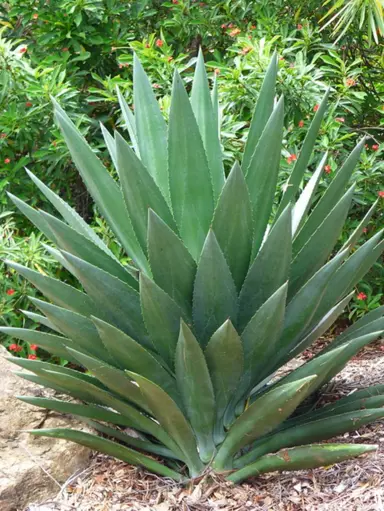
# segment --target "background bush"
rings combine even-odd
[[[100,120],[110,128],[120,125],[115,87],[120,86],[130,104],[132,91],[132,49],[138,54],[156,89],[161,93],[163,113],[167,116],[171,79],[174,68],[178,68],[187,83],[191,80],[198,47],[202,46],[211,78],[218,74],[220,100],[224,107],[222,117],[225,162],[227,171],[242,148],[263,74],[273,50],[277,49],[280,56],[278,86],[286,101],[286,120],[283,157],[288,171],[300,149],[305,130],[326,87],[331,86],[330,104],[309,172],[314,168],[322,152],[329,151],[329,160],[322,186],[327,186],[339,164],[361,136],[367,136],[367,144],[355,175],[357,186],[352,214],[344,238],[377,198],[384,195],[383,173],[384,91],[384,49],[380,23],[361,25],[353,10],[338,28],[326,15],[332,5],[323,6],[315,1],[181,1],[69,0],[33,1],[11,0],[0,7],[0,140],[0,256],[16,260],[40,271],[55,274],[63,271],[45,251],[31,225],[19,214],[14,214],[4,190],[10,191],[37,208],[44,200],[23,171],[25,165],[70,203],[89,222],[93,223],[108,242],[110,237],[69,158],[63,140],[53,121],[50,94],[57,98],[103,159],[107,157],[99,126]],[[0,314],[2,323],[20,327],[19,309],[28,307],[26,295],[35,293],[1,263],[0,288],[5,290],[0,298]],[[361,284],[346,316],[352,320],[378,305],[382,299],[383,266],[379,262]],[[384,198],[380,203],[364,236],[368,237],[382,225]],[[29,348],[22,344],[21,356],[31,355]]]

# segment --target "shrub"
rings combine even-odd
[[[85,292],[16,264],[9,264],[36,285],[53,303],[32,299],[52,327],[52,333],[2,327],[1,331],[36,344],[87,369],[87,373],[32,360],[10,359],[31,371],[20,376],[80,399],[82,403],[54,399],[21,397],[31,404],[78,416],[109,438],[70,429],[38,429],[32,434],[68,439],[180,481],[214,470],[235,482],[267,471],[300,469],[327,465],[373,450],[376,446],[351,444],[316,444],[383,417],[384,388],[380,384],[316,409],[314,394],[333,378],[358,350],[382,334],[384,307],[374,310],[350,327],[317,356],[282,378],[277,371],[325,332],[352,299],[352,289],[384,250],[381,232],[352,252],[366,222],[365,218],[340,250],[335,249],[353,198],[354,185],[344,191],[365,143],[360,141],[320,198],[315,194],[326,160],[325,154],[300,194],[300,188],[326,108],[327,93],[316,111],[299,154],[273,214],[283,135],[284,113],[283,97],[274,105],[277,56],[273,56],[259,95],[241,163],[235,163],[226,179],[220,149],[217,83],[210,94],[203,58],[199,55],[190,101],[179,74],[175,73],[168,125],[164,119],[140,62],[134,61],[134,114],[120,94],[121,107],[134,149],[118,134],[102,130],[120,181],[115,182],[57,102],[54,113],[75,163],[100,211],[132,260],[130,264],[121,264],[89,226],[63,201],[32,174],[31,178],[64,219],[34,210],[14,196],[12,201],[59,247],[50,251],[81,283]],[[161,456],[163,464],[143,453]],[[139,432],[133,436],[126,427]]]

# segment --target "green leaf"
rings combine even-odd
[[[143,466],[151,471],[166,477],[169,477],[181,482],[182,478],[180,474],[161,464],[149,457],[113,441],[98,436],[93,434],[71,429],[63,428],[55,428],[53,429],[44,429],[30,430],[29,433],[38,436],[43,436],[68,440],[85,446],[121,460],[127,463],[135,465]]]
[[[277,105],[273,111],[260,137],[249,164],[246,174],[246,181],[248,188],[252,205],[253,213],[254,237],[253,241],[252,258],[256,256],[262,242],[264,235],[272,210],[277,183],[277,180],[281,155],[284,119],[284,102],[282,96]]]
[[[312,445],[301,447],[297,447],[290,449],[285,449],[275,454],[270,454],[261,458],[256,462],[230,474],[227,479],[234,483],[238,483],[249,477],[259,475],[266,472],[302,470],[315,468],[323,466],[327,466],[376,450],[377,446],[373,445],[355,444],[327,444],[325,445]]]
[[[238,163],[235,163],[227,179],[217,204],[213,218],[212,227],[221,248],[225,256],[238,291],[240,290],[248,270],[252,245],[252,212],[248,190],[245,181],[243,173]]]
[[[216,445],[222,443],[225,437],[223,426],[224,413],[233,395],[236,391],[241,376],[243,372],[244,360],[242,343],[240,338],[230,320],[226,320],[224,324],[218,328],[211,338],[205,351],[205,356],[214,391],[215,405],[215,412],[216,418],[215,423],[214,438]]]
[[[253,115],[249,132],[244,150],[244,154],[242,162],[242,166],[244,173],[246,173],[252,159],[253,154],[273,110],[275,95],[275,88],[278,66],[277,52],[274,52],[265,75],[259,94],[258,100]]]
[[[119,133],[115,132],[117,160],[117,169],[126,205],[131,221],[140,244],[144,252],[147,253],[147,235],[148,213],[149,208],[156,212],[162,219],[173,231],[177,232],[177,228],[171,212],[164,198],[152,177],[146,170],[142,163]]]
[[[189,318],[191,314],[191,307],[193,288],[196,270],[196,264],[185,246],[178,236],[151,210],[149,210],[148,231],[148,251],[150,264],[154,280],[183,310]]]
[[[93,229],[82,219],[80,215],[55,193],[51,190],[29,170],[25,169],[28,175],[40,190],[65,220],[74,230],[94,243],[100,249],[110,256],[112,258],[116,260],[114,255],[97,235]]]
[[[294,236],[301,226],[305,219],[307,213],[313,201],[322,173],[325,164],[327,159],[328,153],[326,153],[323,157],[315,172],[312,175],[305,187],[299,198],[295,204],[292,213],[292,235]]]
[[[220,194],[224,184],[224,171],[217,119],[214,113],[214,107],[213,107],[208,84],[208,78],[206,73],[203,54],[200,47],[198,56],[191,94],[191,104],[199,129],[202,139],[210,171],[212,183],[214,201],[216,202]]]
[[[178,407],[168,394],[155,384],[138,374],[129,372],[128,374],[136,381],[155,418],[156,418],[160,425],[176,443],[183,454],[183,458],[186,462],[193,477],[196,474],[200,473],[202,466],[198,453],[195,438],[191,427]]]
[[[72,158],[100,211],[107,221],[112,230],[119,239],[127,252],[143,271],[148,271],[148,263],[142,250],[135,236],[125,205],[121,190],[105,168],[77,129],[55,100],[54,102],[55,110],[55,116],[71,154]]]
[[[74,346],[79,346],[82,350],[99,358],[102,360],[112,362],[112,359],[103,345],[96,328],[91,320],[77,313],[68,310],[34,298],[30,298],[33,304],[39,308],[58,329],[64,335],[73,341]]]
[[[169,201],[169,187],[168,166],[167,143],[167,127],[150,83],[146,74],[138,58],[134,54],[134,74],[133,78],[134,92],[135,119],[138,145],[140,150],[140,155],[144,165],[155,181],[167,201]],[[132,122],[127,115],[128,124]],[[123,112],[128,113],[123,108]]]
[[[334,342],[346,341],[348,339],[353,335],[364,327],[370,327],[370,325],[378,320],[382,320],[384,315],[384,305],[370,311],[363,316],[358,320],[356,321],[346,329],[336,338]]]
[[[120,280],[104,271],[64,251],[63,254],[73,269],[73,271],[96,306],[96,308],[103,312],[103,319],[104,319],[129,335],[142,344],[150,347],[151,344],[148,338],[141,313],[140,301],[138,292]]]
[[[45,326],[50,329],[56,331],[58,331],[57,327],[54,326],[45,316],[28,311],[27,311],[20,309],[20,312],[33,321],[40,324]]]
[[[140,278],[140,295],[141,305],[144,322],[150,338],[155,349],[161,356],[170,368],[173,368],[174,362],[175,351],[180,329],[180,320],[185,317],[183,312],[170,296],[166,293],[153,281],[141,273]]]
[[[294,250],[296,253],[302,249],[312,235],[319,227],[332,209],[334,208],[341,198],[344,192],[345,188],[360,157],[361,152],[364,146],[365,140],[364,138],[355,148],[351,153],[330,184],[326,189],[323,195],[319,200],[309,216],[307,220],[297,235],[294,241]]]
[[[240,293],[239,302],[239,329],[242,331],[258,309],[269,299],[274,292],[284,284],[288,279],[291,261],[292,240],[291,227],[291,207],[287,206],[286,210],[284,211],[270,231],[249,270]]]
[[[114,258],[112,258],[90,240],[77,232],[60,220],[41,210],[41,214],[44,220],[55,235],[57,245],[62,249],[115,276],[135,289],[138,289],[137,272],[134,267],[125,268]]]
[[[275,218],[277,219],[278,217],[289,203],[294,199],[310,160],[321,124],[323,118],[327,107],[327,103],[330,92],[329,88],[324,96],[312,121],[304,141],[298,158],[286,185],[285,191],[282,198]]]
[[[204,347],[207,343],[212,335],[224,322],[228,317],[235,324],[237,317],[237,294],[234,282],[224,256],[219,246],[215,236],[212,230],[210,230],[206,239],[198,266],[195,281],[193,295],[193,320],[195,331],[200,343]]]
[[[186,414],[196,436],[200,458],[205,462],[209,462],[214,452],[213,431],[214,421],[215,401],[212,383],[204,355],[195,337],[185,323],[181,321],[179,340],[176,347],[175,368],[177,385],[181,393]]]
[[[122,369],[129,370],[136,372],[151,380],[165,390],[173,399],[177,401],[179,397],[175,387],[175,380],[164,368],[152,354],[123,332],[103,321],[93,317],[93,320],[99,332],[101,339],[117,365]]]
[[[80,291],[58,280],[20,265],[12,261],[6,260],[5,263],[26,278],[48,298],[61,307],[67,308],[85,316],[89,316],[93,313],[95,308],[94,305],[88,296]]]
[[[293,260],[291,267],[291,273],[289,285],[289,296],[292,297],[324,263],[332,251],[340,235],[351,204],[352,198],[354,191],[354,185],[353,185],[324,220],[323,222]]]
[[[272,431],[291,414],[308,394],[308,391],[316,378],[316,376],[311,376],[273,389],[254,401],[236,421],[229,430],[223,443],[220,447],[213,464],[216,469],[221,470],[232,467],[232,457],[242,448],[251,443],[258,438]]]
[[[213,210],[213,195],[211,178],[206,155],[195,117],[191,105],[180,76],[175,72],[169,121],[169,135],[168,139],[169,161],[169,174],[172,205],[175,218],[183,241],[196,261],[199,256],[212,220]]]
[[[351,249],[354,248],[359,239],[364,231],[364,229],[369,222],[372,216],[375,211],[378,204],[379,200],[376,200],[375,202],[369,210],[361,221],[340,250],[347,248]]]
[[[116,146],[114,138],[104,126],[100,122],[100,126],[106,146],[111,157],[114,167],[117,168]]]
[[[140,152],[138,144],[136,126],[136,121],[133,113],[129,107],[125,99],[120,91],[119,87],[116,87],[117,94],[123,118],[131,140],[134,149],[137,156],[140,158]],[[158,122],[161,123],[161,120]]]

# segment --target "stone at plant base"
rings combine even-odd
[[[23,510],[30,503],[41,501],[58,493],[61,485],[73,474],[77,471],[85,468],[89,462],[91,451],[85,447],[72,443],[44,437],[34,437],[21,430],[34,428],[65,427],[74,425],[74,421],[69,418],[59,416],[53,412],[48,412],[15,399],[14,395],[47,396],[47,390],[41,388],[14,375],[15,366],[3,358],[6,353],[5,349],[0,345],[0,511],[16,511]]]

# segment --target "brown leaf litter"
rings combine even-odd
[[[26,511],[244,511],[369,511],[384,510],[384,441],[383,420],[354,432],[345,434],[338,442],[379,444],[379,450],[374,454],[327,467],[314,470],[266,474],[236,486],[214,475],[205,477],[197,484],[184,487],[168,479],[154,475],[104,455],[95,455],[91,466],[80,474],[75,475],[64,485],[56,498],[48,502],[30,505]],[[327,390],[326,397],[329,401],[362,387],[383,383],[384,365],[384,353],[378,348],[366,350],[340,373]]]

